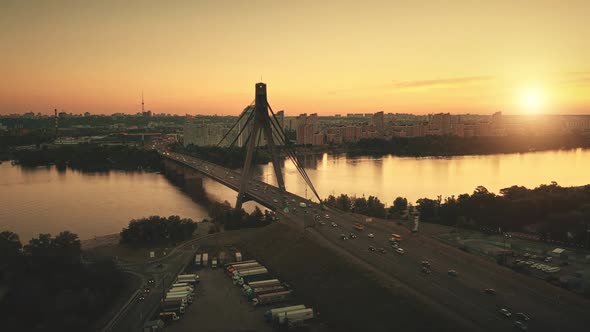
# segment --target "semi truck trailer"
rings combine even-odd
[[[290,311],[283,312],[275,316],[274,322],[278,323],[279,325],[299,323],[313,318],[314,316],[313,309],[309,308],[305,308],[307,309],[302,309]]]
[[[306,308],[305,305],[293,305],[295,306],[290,306],[271,309],[265,312],[264,315],[265,319],[270,322],[271,321],[273,321],[274,317],[276,317],[278,314],[290,311],[304,309]]]
[[[283,291],[279,292],[260,295],[252,299],[252,303],[254,306],[263,305],[274,303],[276,303],[288,300],[291,296],[292,290],[286,290],[288,291]]]

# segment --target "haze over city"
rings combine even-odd
[[[141,109],[141,92],[145,94],[147,108],[159,113],[237,115],[252,99],[252,84],[261,80],[269,84],[270,104],[290,115],[306,112],[327,115],[378,111],[423,114],[440,112],[489,114],[498,111],[508,114],[590,114],[590,45],[588,41],[590,1],[496,1],[492,2],[470,1],[301,1],[285,2],[263,1],[176,1],[105,1],[91,3],[76,1],[3,1],[0,17],[0,37],[3,47],[0,57],[3,79],[0,83],[0,114],[30,112],[49,114],[56,108],[67,112],[109,114],[117,112],[136,113]]]

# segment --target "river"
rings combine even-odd
[[[118,232],[133,218],[152,215],[167,215],[175,214],[199,221],[207,215],[206,208],[195,202],[180,189],[159,173],[127,172],[113,171],[106,173],[86,173],[70,170],[61,173],[54,166],[28,169],[5,162],[0,165],[0,230],[16,231],[24,242],[40,233],[56,233],[66,229],[77,233],[81,239]],[[301,158],[309,176],[322,198],[332,194],[345,193],[360,196],[376,195],[390,206],[395,197],[402,196],[413,202],[422,197],[436,198],[472,192],[476,186],[482,185],[496,193],[501,189],[513,185],[533,187],[554,181],[563,186],[573,186],[590,184],[590,149],[575,150],[435,158],[419,158],[388,156],[382,157],[360,157],[348,158],[344,155],[332,156],[328,155],[306,156]],[[291,162],[285,162],[283,168],[287,189],[302,196],[314,197]],[[204,185],[208,195],[217,200],[235,201],[236,193],[211,180],[205,180]],[[274,175],[271,165],[260,165],[255,170],[255,176],[260,179],[275,184]]]

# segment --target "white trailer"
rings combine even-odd
[[[236,252],[235,255],[236,260],[237,262],[241,262],[242,260],[242,254],[240,252]]]
[[[269,280],[265,280],[249,282],[248,285],[249,287],[254,288],[260,286],[269,286],[276,285],[280,284],[280,281],[277,279],[267,279]]]
[[[208,265],[208,253],[203,253],[202,256],[202,265],[203,267],[207,267]]]
[[[282,325],[286,323],[293,324],[293,323],[302,322],[313,318],[314,316],[313,309],[309,308],[305,308],[307,309],[302,309],[290,311],[283,312],[279,314],[277,314],[275,320],[278,324]]]
[[[290,311],[305,309],[305,305],[293,305],[295,306],[290,306],[272,309],[265,312],[264,316],[267,321],[272,321],[278,314]]]

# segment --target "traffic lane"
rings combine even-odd
[[[365,237],[345,241],[338,238],[339,231],[339,227],[330,227],[322,226],[317,229],[328,240],[341,247],[356,256],[361,258],[397,279],[402,283],[430,298],[435,302],[453,311],[460,316],[470,320],[474,324],[484,330],[491,328],[504,328],[510,325],[500,318],[497,312],[492,312],[480,306],[474,306],[474,301],[468,296],[464,294],[460,294],[436,283],[429,276],[423,275],[417,267],[408,261],[410,260],[402,255],[388,253],[386,254],[373,253],[368,251],[368,246],[376,244]],[[479,292],[476,297],[485,296]]]
[[[549,285],[539,285],[541,289],[526,283],[526,277],[519,275],[514,272],[495,265],[487,268],[474,263],[466,259],[457,258],[469,254],[460,252],[456,249],[451,247],[436,245],[435,240],[429,238],[408,236],[407,241],[408,245],[413,244],[413,250],[425,252],[433,258],[431,262],[442,262],[456,266],[460,274],[461,279],[485,280],[489,287],[498,289],[497,299],[500,305],[514,312],[524,312],[531,317],[540,317],[530,321],[530,327],[548,329],[565,329],[576,330],[590,322],[585,318],[589,317],[590,311],[587,306],[568,303],[558,303],[556,296],[564,291]],[[562,323],[564,317],[572,318]],[[395,227],[387,225],[391,230]]]
[[[575,331],[589,322],[583,318],[588,317],[588,311],[574,306],[558,306],[555,302],[547,301],[548,296],[538,296],[538,292],[525,293],[529,287],[521,286],[514,280],[508,277],[496,278],[497,273],[491,274],[489,270],[476,269],[473,264],[463,261],[449,260],[449,256],[443,255],[443,250],[433,250],[423,247],[416,237],[406,236],[402,242],[402,247],[408,248],[408,252],[416,252],[422,257],[436,257],[436,260],[457,266],[461,274],[459,279],[467,284],[476,280],[482,280],[491,288],[498,289],[498,296],[492,297],[498,309],[503,307],[515,312],[524,312],[533,317],[539,317],[539,319],[531,320],[529,326],[542,330],[553,330],[566,328]],[[342,216],[343,225],[354,221],[349,216]],[[373,224],[365,229],[386,236],[383,232],[378,232]],[[569,317],[573,318],[564,322],[562,317]]]

